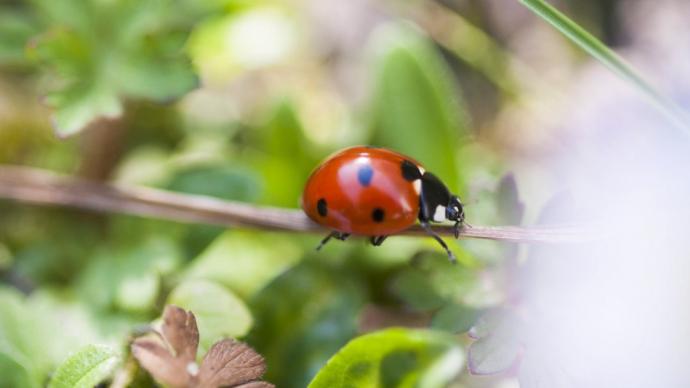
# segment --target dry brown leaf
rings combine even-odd
[[[174,357],[166,347],[162,343],[151,338],[138,338],[133,343],[131,347],[133,356],[138,360],[142,367],[146,369],[156,380],[174,388],[182,388],[189,386],[190,377],[187,368],[188,362],[184,360]]]
[[[195,317],[191,311],[189,312],[173,305],[167,305],[163,315],[163,319],[162,332],[163,336],[174,352],[176,357],[191,361],[195,361],[199,342],[199,334]]]
[[[199,333],[194,314],[172,305],[167,305],[163,315],[162,335],[158,338],[143,337],[135,340],[132,345],[132,353],[142,366],[158,381],[174,388],[207,388],[226,387],[249,388],[270,388],[275,386],[269,383],[258,381],[265,371],[265,363],[262,357],[246,344],[230,339],[223,340],[214,344],[206,355],[199,368],[195,362],[199,339]]]
[[[199,372],[199,381],[202,387],[224,387],[228,386],[233,387],[244,384],[253,382],[261,378],[266,369],[264,361],[262,357],[246,344],[231,339],[227,339],[218,342],[213,345],[205,357]]]

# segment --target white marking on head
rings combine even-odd
[[[420,175],[424,175],[425,171],[425,170],[422,166],[418,165],[417,166],[417,167],[420,173]]]
[[[441,222],[446,220],[446,209],[443,205],[438,205],[436,208],[432,218],[432,220],[437,222]]]

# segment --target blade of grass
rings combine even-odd
[[[548,3],[542,0],[518,0],[537,15],[557,29],[573,42],[612,71],[634,86],[644,95],[674,124],[685,131],[686,135],[690,135],[690,126],[686,118],[685,112],[672,101],[660,93],[648,82],[627,62],[602,42]]]

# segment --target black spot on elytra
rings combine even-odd
[[[317,211],[320,216],[325,217],[326,217],[328,212],[327,204],[326,199],[322,198],[317,201]]]
[[[373,177],[374,173],[374,171],[370,165],[364,165],[359,167],[358,171],[357,176],[359,183],[363,186],[369,186]]]
[[[383,209],[379,208],[375,208],[372,212],[372,217],[373,221],[379,223],[383,221],[385,216],[385,213]]]
[[[415,164],[408,160],[404,160],[401,165],[401,169],[403,178],[408,181],[413,181],[421,178],[422,174],[420,173],[419,169]]]

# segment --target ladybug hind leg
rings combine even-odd
[[[349,233],[344,233],[336,231],[332,231],[334,232],[329,233],[320,243],[316,248],[317,252],[319,250],[332,238],[343,241],[347,239],[350,235]]]
[[[384,235],[380,236],[372,236],[370,240],[372,245],[376,246],[380,246],[385,240],[388,236]]]

